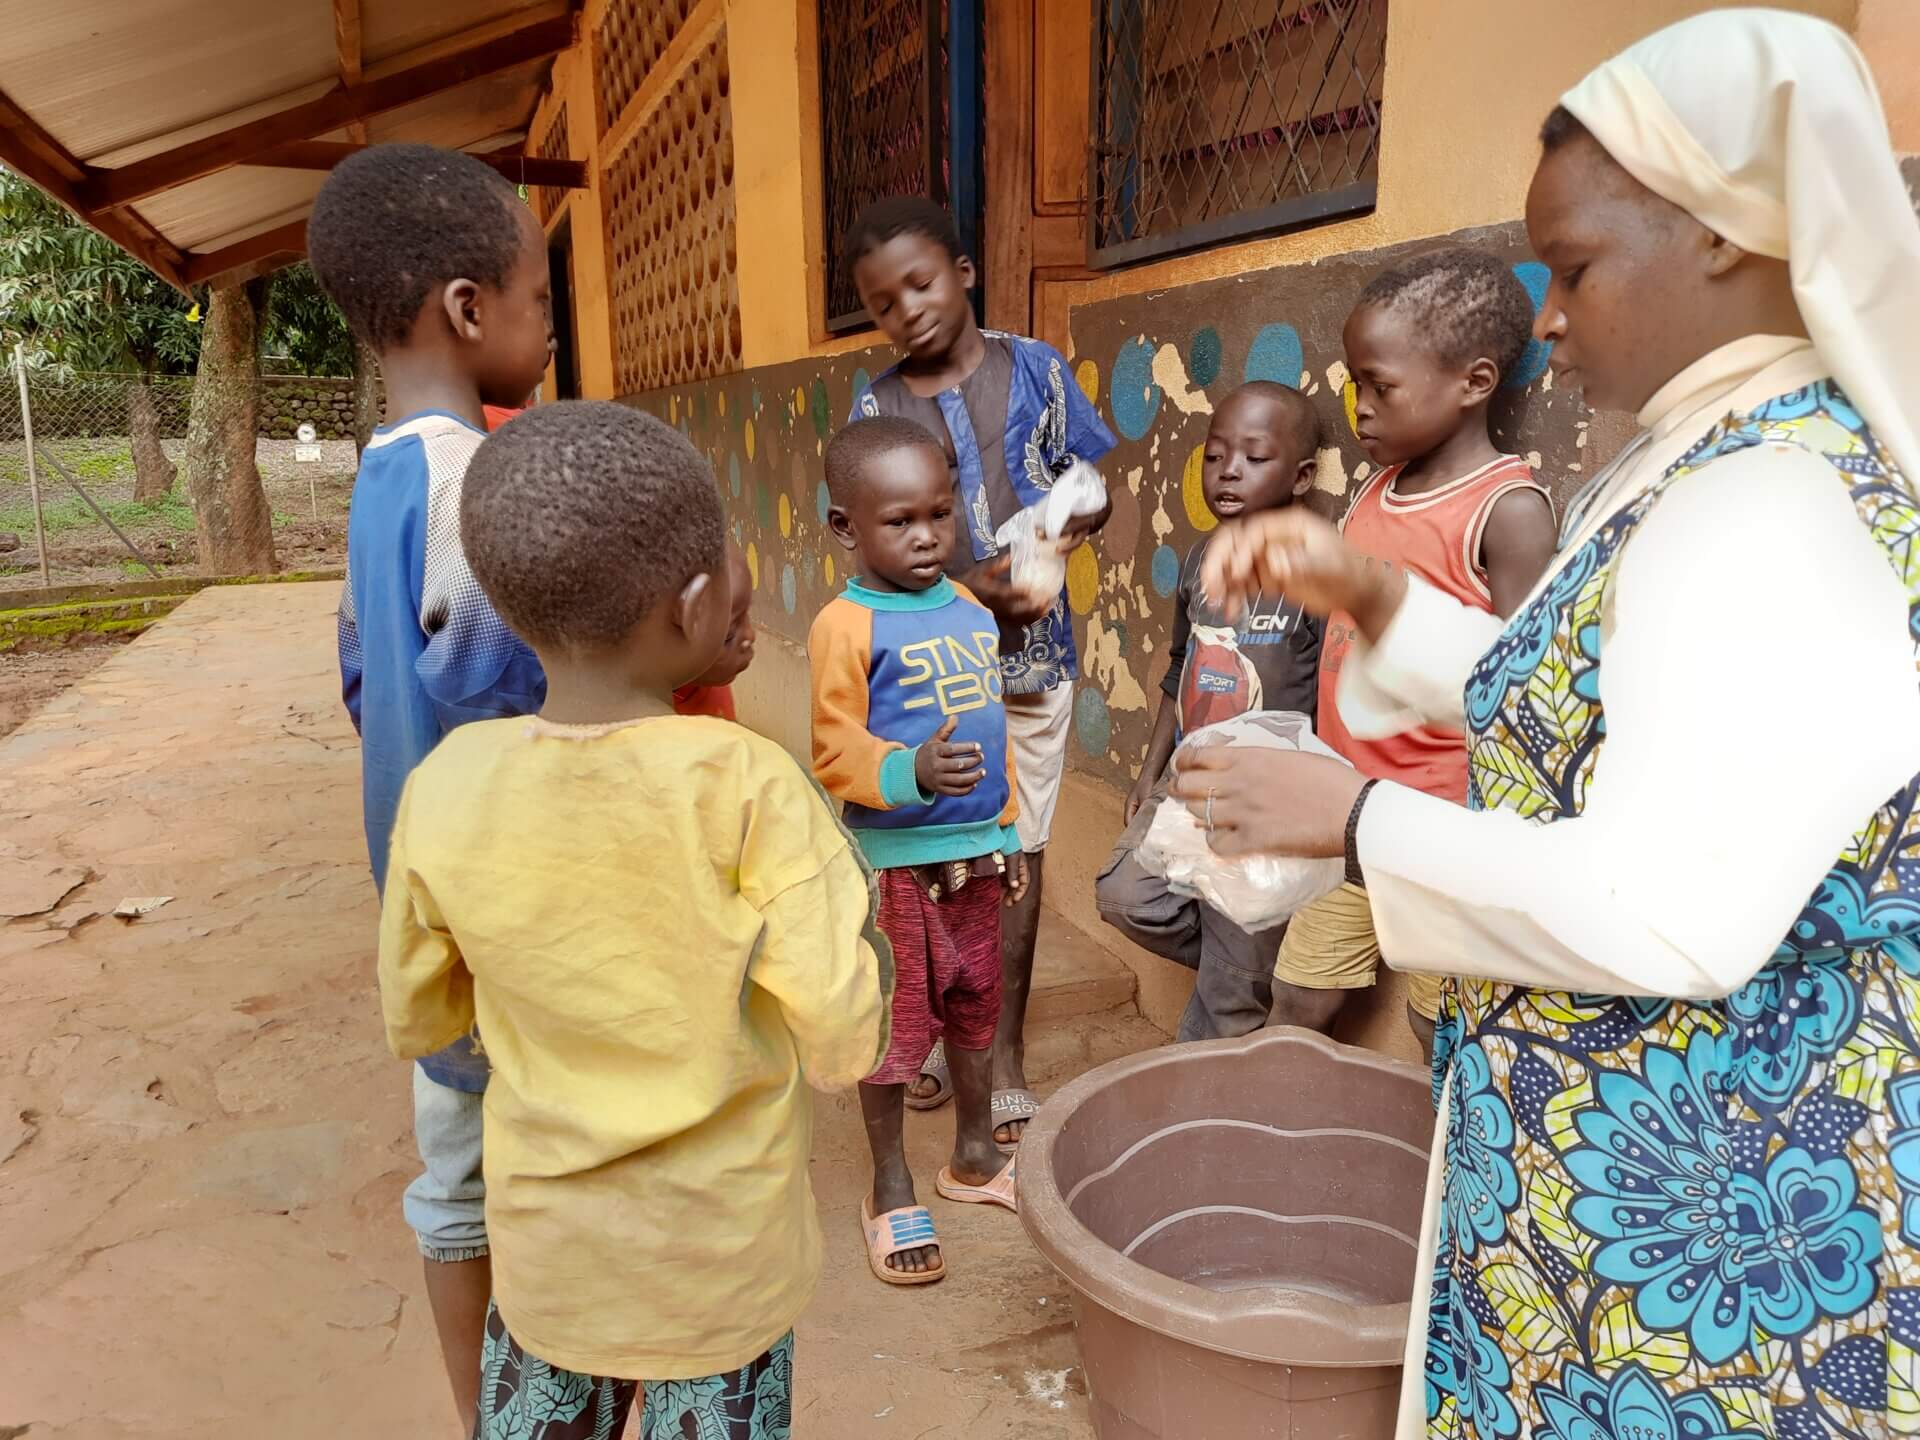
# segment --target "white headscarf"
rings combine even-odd
[[[1822,20],[1772,9],[1731,9],[1700,14],[1659,31],[1597,68],[1562,98],[1562,103],[1636,180],[1744,250],[1788,261],[1800,312],[1822,360],[1909,477],[1920,483],[1920,223],[1897,167],[1877,91],[1861,52],[1843,32]]]

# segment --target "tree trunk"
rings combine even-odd
[[[176,478],[176,467],[166,456],[162,443],[159,419],[150,378],[143,374],[135,380],[128,394],[129,429],[135,474],[134,502],[139,503],[163,500],[171,494]]]
[[[198,365],[191,404],[185,459],[185,478],[195,515],[199,565],[202,573],[217,575],[268,574],[277,570],[269,509],[256,463],[256,442],[259,393],[259,337],[270,280],[255,280],[244,285],[213,287],[203,321]]]
[[[354,393],[353,404],[356,453],[363,452],[380,420],[384,401],[384,393],[377,352],[363,340],[355,337]]]

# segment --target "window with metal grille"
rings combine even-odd
[[[861,328],[869,323],[844,262],[842,242],[852,222],[869,202],[895,195],[920,195],[948,204],[946,0],[821,0],[819,22],[821,91],[823,219],[827,257],[826,300],[827,329],[834,334]]]
[[[1371,209],[1375,202],[1383,92],[1387,0],[1094,0],[1090,251],[1095,264],[1119,264],[1323,221]]]

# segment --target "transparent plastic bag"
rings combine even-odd
[[[1039,604],[1058,595],[1065,582],[1067,546],[1059,538],[1073,517],[1096,514],[1107,504],[1108,494],[1104,480],[1092,466],[1077,458],[1054,480],[1053,487],[1043,499],[1020,511],[999,528],[994,537],[999,550],[1010,555],[1009,582]]]
[[[1257,855],[1231,859],[1216,854],[1208,843],[1203,822],[1172,797],[1160,804],[1136,858],[1146,870],[1167,880],[1174,892],[1199,898],[1247,931],[1256,932],[1281,924],[1300,909],[1338,888],[1344,877],[1344,860]],[[1172,759],[1173,774],[1178,775],[1182,758],[1200,748],[1223,745],[1300,751],[1346,761],[1315,737],[1309,717],[1297,712],[1264,711],[1245,714],[1200,729],[1187,738]]]

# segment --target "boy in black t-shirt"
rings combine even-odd
[[[1259,710],[1316,712],[1321,623],[1281,596],[1260,597],[1235,621],[1201,593],[1198,574],[1211,536],[1193,545],[1181,570],[1164,692],[1148,753],[1126,804],[1126,827],[1096,886],[1096,901],[1103,918],[1144,948],[1197,971],[1196,988],[1175,1036],[1180,1042],[1246,1035],[1264,1024],[1271,1004],[1273,969],[1284,926],[1250,934],[1198,899],[1173,893],[1164,879],[1148,873],[1135,858],[1168,785],[1167,766],[1179,739],[1207,725]],[[1213,417],[1204,451],[1203,490],[1210,512],[1223,520],[1289,505],[1312,488],[1319,423],[1308,401],[1294,388],[1258,380],[1228,394]]]

